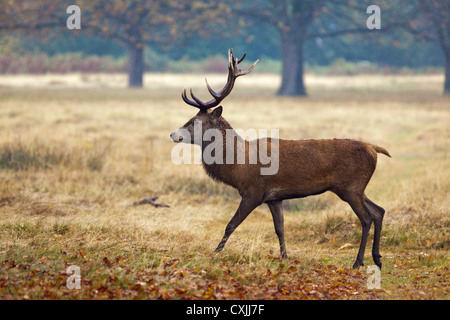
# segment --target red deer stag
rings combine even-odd
[[[380,237],[385,210],[366,197],[364,191],[375,170],[377,161],[377,152],[391,157],[386,149],[372,144],[348,139],[312,140],[286,140],[270,138],[264,138],[268,151],[272,150],[275,142],[278,148],[278,172],[267,175],[261,174],[261,167],[268,167],[259,160],[255,164],[248,163],[252,141],[245,140],[234,134],[238,142],[234,146],[233,154],[239,148],[245,148],[245,163],[227,163],[229,162],[206,163],[202,156],[202,164],[207,174],[215,180],[223,182],[237,189],[242,197],[240,204],[235,214],[226,227],[224,236],[215,251],[220,253],[232,233],[255,208],[265,202],[269,206],[278,238],[282,257],[287,258],[285,243],[282,200],[305,197],[330,191],[349,204],[361,222],[362,236],[358,253],[353,268],[362,267],[365,248],[372,222],[374,222],[374,237],[372,251],[373,260],[378,267],[382,266],[379,250]],[[181,128],[170,134],[172,141],[193,144],[199,144],[203,152],[212,142],[205,139],[199,142],[180,132],[183,130],[189,132],[190,137],[194,136],[195,123],[201,123],[202,134],[209,129],[217,130],[222,133],[225,140],[230,136],[225,133],[234,130],[222,116],[222,106],[217,107],[223,99],[231,93],[236,78],[252,71],[258,60],[246,71],[241,71],[237,66],[245,58],[235,59],[232,50],[229,50],[229,70],[227,83],[221,91],[215,92],[206,81],[207,88],[213,98],[209,101],[203,102],[190,91],[193,101],[187,97],[185,88],[181,96],[185,103],[200,109],[198,113]],[[221,156],[225,159],[230,150],[226,149]],[[223,145],[228,144],[223,140]]]

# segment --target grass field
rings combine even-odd
[[[192,85],[200,97],[208,97],[202,75],[146,75],[144,90],[126,89],[124,75],[74,75],[59,76],[1,76],[0,84],[0,299],[450,299],[450,98],[441,96],[442,76],[402,76],[306,77],[310,95],[306,98],[277,97],[278,76],[255,74],[238,80],[234,92],[224,101],[224,117],[236,128],[280,128],[280,137],[290,139],[355,138],[385,147],[394,157],[379,156],[377,169],[366,191],[369,197],[386,209],[380,250],[382,255],[381,289],[368,289],[366,267],[372,264],[370,253],[373,228],[366,252],[365,267],[351,271],[362,233],[359,222],[349,206],[330,193],[285,202],[285,230],[289,260],[279,260],[278,242],[267,205],[257,208],[232,235],[223,252],[217,255],[213,253],[241,199],[235,190],[209,179],[200,165],[176,165],[172,163],[170,133],[185,123],[197,111],[183,103],[180,97],[181,89]],[[66,285],[71,274],[67,269],[71,264],[80,267],[80,289],[69,289]],[[156,208],[152,206],[126,206],[134,201],[159,195],[157,202],[168,204],[171,208]],[[207,77],[214,89],[223,85],[224,75],[212,75]]]

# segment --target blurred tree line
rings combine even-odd
[[[218,0],[201,1],[173,0],[140,0],[50,1],[0,0],[0,47],[14,46],[15,52],[38,52],[50,55],[78,52],[84,55],[106,55],[119,58],[126,56],[128,61],[129,87],[141,87],[145,55],[154,61],[154,69],[158,69],[158,63],[169,60],[200,60],[216,55],[224,56],[231,46],[238,55],[246,52],[253,59],[268,58],[282,61],[282,84],[278,93],[282,95],[307,95],[303,81],[304,65],[328,65],[339,59],[350,61],[367,61],[382,66],[406,67],[445,66],[446,80],[443,91],[450,94],[450,0],[375,1],[371,0],[246,0],[222,2]],[[66,7],[76,3],[81,9],[81,30],[67,30],[66,21],[70,14],[66,13]],[[381,29],[370,30],[365,23],[372,13],[367,11],[368,6],[374,4],[380,7]]]

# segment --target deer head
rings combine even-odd
[[[208,83],[206,79],[206,85],[209,92],[213,98],[205,103],[194,95],[192,89],[190,89],[190,93],[192,100],[187,97],[186,88],[183,91],[181,96],[185,103],[199,109],[199,112],[183,126],[177,130],[171,133],[170,137],[174,142],[178,142],[196,144],[202,143],[194,140],[194,129],[196,124],[200,127],[202,136],[207,129],[221,129],[225,123],[229,127],[228,123],[221,117],[223,109],[221,105],[213,110],[210,110],[219,105],[222,100],[231,93],[236,79],[238,77],[250,73],[258,62],[259,60],[255,61],[251,67],[245,72],[238,68],[238,64],[243,61],[246,55],[239,59],[234,58],[233,51],[231,48],[228,52],[228,79],[223,89],[218,92],[214,91]]]

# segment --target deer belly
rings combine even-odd
[[[305,189],[301,188],[283,189],[284,188],[276,189],[272,189],[268,191],[264,194],[264,198],[263,202],[278,201],[299,198],[303,198],[308,196],[320,194],[329,190],[329,187],[322,187],[316,186],[318,187],[312,187]]]

